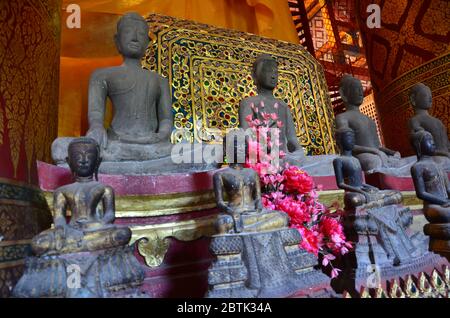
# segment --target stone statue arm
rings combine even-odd
[[[238,111],[239,119],[239,126],[244,129],[250,128],[249,127],[249,125],[246,119],[247,116],[252,114],[253,112],[250,106],[247,101],[243,100],[241,100],[239,104],[239,113]]]
[[[400,156],[399,152],[385,147],[380,145],[379,150],[390,156],[393,156],[400,157]]]
[[[369,129],[371,130],[371,136],[373,136],[374,142],[377,147],[379,151],[389,156],[394,156],[400,158],[400,154],[399,152],[388,148],[381,145],[378,134],[377,127],[375,123],[371,118],[369,126],[370,125]]]
[[[381,159],[383,166],[384,166],[388,165],[389,159],[387,155],[384,151],[381,150],[376,148],[358,145],[354,145],[354,147],[352,153],[354,155],[356,155],[366,153],[370,153],[376,155]]]
[[[415,189],[417,197],[422,200],[433,204],[441,205],[448,204],[448,200],[446,200],[435,195],[431,193],[427,192],[423,178],[422,174],[423,170],[419,168],[413,166],[411,170],[411,174],[413,179]]]
[[[106,79],[103,74],[100,70],[93,73],[90,79],[89,85],[88,102],[88,114],[89,128],[86,135],[96,140],[103,149],[105,149],[107,145],[107,135],[105,127],[104,129],[104,124],[105,106],[107,94],[107,83]]]
[[[63,228],[67,225],[66,218],[67,205],[67,201],[64,195],[61,191],[56,190],[54,194],[53,200],[54,216],[54,222],[55,228]]]
[[[259,175],[255,172],[255,192],[254,190],[255,195],[254,197],[256,210],[258,211],[262,211],[263,209],[261,193],[261,187]]]
[[[303,150],[297,138],[297,136],[295,126],[291,112],[288,105],[284,104],[286,111],[286,123],[285,121],[286,129],[287,149],[291,152],[302,151],[303,153]]]
[[[230,208],[228,206],[224,201],[223,198],[223,182],[222,177],[219,173],[215,173],[213,177],[213,183],[216,201],[219,211],[230,214],[233,214],[233,210]]]
[[[412,134],[416,132],[424,129],[421,125],[419,120],[418,120],[414,117],[412,117],[408,122],[408,123],[410,134]]]
[[[450,149],[448,152],[436,150],[434,154],[436,156],[444,156],[450,158]]]
[[[379,149],[371,147],[364,146],[358,145],[354,145],[353,151],[352,152],[353,154],[370,153],[380,156],[381,156],[386,153],[383,152]]]
[[[159,123],[158,128],[158,133],[160,141],[165,141],[170,139],[170,135],[172,131],[173,126],[173,122],[172,103],[170,89],[168,79],[161,77],[159,78],[160,90],[160,94],[158,104],[158,119]]]
[[[107,186],[105,189],[104,194],[102,199],[103,203],[104,211],[104,215],[102,221],[102,222],[106,224],[112,224],[115,218],[115,200],[114,191],[111,187]]]
[[[336,182],[339,188],[349,192],[353,192],[360,193],[364,195],[365,193],[361,188],[349,185],[345,183],[344,178],[343,169],[343,165],[342,161],[338,158],[337,158],[333,160],[333,165],[335,173]]]

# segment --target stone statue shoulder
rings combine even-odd
[[[348,119],[349,115],[347,111],[344,112],[339,114],[335,116],[336,121],[340,120],[344,120]]]
[[[413,115],[408,121],[408,129],[409,127],[410,131],[414,131],[418,124],[420,127],[420,121],[418,115]]]
[[[250,104],[254,103],[256,107],[261,101],[262,100],[261,97],[257,96],[249,96],[244,98],[240,101],[240,105],[243,106],[250,106]]]

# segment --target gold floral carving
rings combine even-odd
[[[404,279],[399,277],[385,283],[386,288],[382,287],[381,284],[376,288],[361,287],[359,294],[360,298],[372,298],[372,294],[374,298],[448,298],[450,295],[450,284],[446,281],[445,276],[448,271],[448,266],[444,265],[440,271],[435,268],[432,272],[430,277],[426,272],[421,272],[415,275],[407,275]],[[345,291],[343,297],[348,298],[349,293]]]
[[[215,233],[214,223],[216,219],[216,215],[207,217],[184,221],[131,227],[132,233],[132,238],[129,244],[132,244],[137,241],[138,251],[144,257],[146,264],[150,267],[159,266],[163,262],[165,255],[169,248],[169,237],[182,241],[191,241],[203,237],[209,237]]]
[[[174,125],[176,130],[183,130],[183,136],[173,137],[173,143],[183,140],[215,143],[221,140],[223,132],[238,126],[238,106],[241,99],[256,93],[251,76],[251,66],[258,54],[265,53],[273,55],[279,63],[279,83],[274,92],[275,96],[285,101],[291,108],[299,140],[310,154],[323,154],[335,152],[333,133],[334,125],[334,117],[322,67],[306,50],[303,46],[231,30],[217,28],[212,26],[155,14],[150,14],[147,19],[153,40],[142,62],[144,67],[158,72],[169,79],[173,94]]]

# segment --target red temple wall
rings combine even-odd
[[[433,105],[431,113],[442,120],[450,134],[450,30],[448,26],[448,17],[450,13],[450,7],[446,0],[398,0],[394,1],[378,0],[357,0],[357,17],[362,33],[370,72],[385,143],[387,147],[398,150],[404,155],[413,155],[408,136],[408,119],[414,114],[408,99],[408,93],[412,85],[418,82],[422,82],[429,86],[433,93]],[[369,4],[378,4],[381,9],[381,28],[368,28],[366,21],[369,15],[366,11]]]

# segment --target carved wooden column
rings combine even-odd
[[[39,1],[0,1],[0,165],[0,297],[7,297],[23,270],[24,257],[30,252],[30,240],[34,235],[51,225],[51,217],[46,201],[38,187],[36,160],[50,161],[50,146],[57,133],[60,32],[60,17],[61,3],[57,0],[43,0]]]

